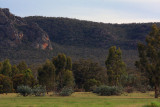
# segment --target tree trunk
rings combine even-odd
[[[155,86],[155,98],[158,98],[159,94],[159,89],[157,83]]]

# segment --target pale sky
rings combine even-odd
[[[63,17],[74,18],[82,20],[86,20],[98,22],[111,23],[130,23],[137,22],[135,23],[150,22],[160,22],[160,0],[0,0],[0,8],[9,8],[12,13],[18,16],[24,17],[27,16],[40,16],[59,17]]]

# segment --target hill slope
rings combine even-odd
[[[120,47],[123,49],[136,49],[138,41],[144,41],[146,35],[149,33],[151,25],[153,25],[151,23],[137,24],[109,24],[90,22],[86,21],[82,21],[74,19],[63,18],[37,17],[27,17],[24,19],[28,22],[33,22],[38,24],[43,30],[47,32],[52,42],[54,42],[63,45],[67,45],[85,47],[86,47],[107,48],[113,45],[115,45]]]
[[[63,18],[45,17],[37,16],[21,18],[14,15],[10,13],[8,9],[0,9],[0,60],[7,58],[11,59],[12,63],[17,63],[18,61],[25,60],[30,64],[35,63],[42,63],[46,58],[50,58],[54,55],[60,53],[64,53],[70,56],[75,60],[77,60],[80,58],[89,58],[99,62],[103,65],[107,55],[107,51],[110,46],[115,45],[123,50],[123,57],[129,68],[130,67],[134,67],[134,62],[137,58],[137,42],[144,42],[146,35],[150,32],[150,28],[153,23],[133,24],[109,24],[83,21],[75,19]],[[155,23],[159,25],[159,23]]]

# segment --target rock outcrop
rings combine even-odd
[[[1,45],[5,47],[17,47],[21,45],[21,44],[25,44],[31,46],[31,47],[45,50],[46,49],[52,50],[52,46],[49,37],[46,32],[35,23],[28,23],[20,17],[16,16],[11,13],[10,13],[9,9],[5,8],[4,9],[0,8],[0,45]]]

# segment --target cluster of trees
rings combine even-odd
[[[46,60],[45,64],[41,66],[38,70],[38,80],[40,85],[45,86],[46,86],[46,88],[47,92],[52,91],[59,91],[65,87],[73,87],[74,85],[74,78],[72,70],[72,62],[70,57],[66,57],[66,55],[64,54],[57,54],[59,55],[55,57],[54,56],[52,60]]]
[[[33,76],[33,72],[29,69],[27,65],[24,61],[19,63],[18,65],[11,65],[8,59],[0,63],[0,85],[1,93],[16,92],[17,92],[17,87],[23,85],[28,86],[33,88],[36,85],[40,85],[47,88],[46,89],[47,93],[51,91],[61,92],[66,87],[74,89],[77,91],[91,91],[97,87],[101,85],[118,86],[122,87],[126,87],[128,86],[133,87],[134,84],[135,86],[135,80],[137,79],[126,72],[126,66],[124,62],[122,60],[122,52],[119,47],[118,49],[114,46],[113,46],[109,49],[109,53],[105,63],[106,67],[106,68],[102,66],[98,63],[91,60],[89,60],[81,59],[72,63],[72,61],[70,57],[65,55],[66,54],[59,54],[55,56],[50,60],[49,59],[42,65],[37,69],[37,73],[34,73],[38,75],[34,76]]]
[[[16,92],[17,86],[23,85],[27,85],[33,87],[35,84],[35,79],[32,74],[32,71],[28,68],[27,64],[23,61],[21,62],[17,65],[11,65],[9,60],[7,59],[2,62],[0,62],[0,93]]]
[[[129,84],[127,80],[129,77],[127,74],[126,70],[126,66],[124,62],[122,60],[122,53],[119,47],[118,49],[114,46],[109,49],[109,54],[106,61],[106,66],[107,70],[99,64],[96,62],[91,61],[93,60],[87,60],[81,59],[72,63],[72,61],[70,57],[68,57],[64,54],[57,54],[59,55],[50,60],[46,60],[45,64],[41,66],[38,70],[38,78],[39,84],[46,87],[47,92],[52,91],[59,91],[63,89],[65,87],[73,88],[77,91],[91,91],[98,86],[102,85],[119,86],[123,87],[124,86],[129,86],[126,84]]]
[[[70,58],[66,58],[64,54],[60,54],[56,57],[55,57],[50,61],[46,62],[46,64],[51,65],[53,64],[55,66],[49,67],[54,69],[54,81],[52,86],[56,86],[57,90],[65,86],[74,86],[74,81],[76,86],[79,89],[85,89],[85,91],[90,91],[92,87],[97,86],[101,84],[106,84],[112,86],[120,86],[124,87],[129,86],[135,86],[135,84],[136,78],[132,77],[135,75],[128,75],[130,74],[126,72],[126,66],[124,62],[122,60],[122,53],[119,47],[118,49],[114,46],[113,46],[109,49],[109,53],[106,61],[105,62],[106,66],[106,70],[105,70],[97,63],[87,60],[80,60],[76,62],[73,63],[73,68],[72,65],[71,60]],[[155,98],[158,98],[159,94],[160,80],[159,73],[160,75],[160,41],[160,30],[155,24],[154,26],[153,24],[151,33],[146,37],[146,42],[147,43],[143,44],[142,43],[138,44],[139,60],[135,64],[137,68],[141,71],[140,74],[139,83],[142,83],[139,85],[143,85],[147,89],[146,85],[150,85],[150,86],[155,88]],[[40,70],[41,73],[41,70],[45,68],[45,64]]]
[[[80,60],[73,63],[72,62],[71,58],[67,56],[64,54],[59,54],[51,59],[52,60],[46,60],[46,62],[38,68],[37,73],[37,78],[34,78],[32,72],[27,66],[25,62],[21,62],[17,65],[11,65],[8,59],[0,63],[0,85],[1,93],[14,92],[16,92],[18,86],[25,85],[32,87],[33,87],[38,84],[45,87],[47,92],[53,91],[60,92],[62,89],[67,87],[81,91],[90,91],[94,88],[98,86],[107,84],[108,85],[115,86],[113,85],[119,86],[124,85],[121,80],[123,75],[126,75],[126,67],[121,57],[121,51],[120,49],[116,49],[116,47],[115,46],[110,48],[108,57],[106,61],[106,66],[107,70],[99,64],[96,62],[91,61],[93,60],[88,60],[80,59]]]
[[[159,28],[155,25],[153,25],[152,28],[152,30],[146,38],[146,44],[139,43],[138,46],[139,58],[140,58],[138,62],[137,60],[135,64],[137,68],[141,71],[142,77],[146,77],[148,79],[145,81],[148,81],[149,85],[153,86],[155,89],[155,98],[158,98],[159,94],[160,80],[160,28]]]
[[[52,91],[60,92],[62,90],[67,87],[69,88],[73,88],[78,91],[78,90],[83,91],[90,91],[97,87],[101,85],[115,86],[122,87],[127,89],[135,88],[139,89],[142,87],[146,90],[148,85],[155,88],[155,98],[158,98],[159,94],[160,80],[160,51],[160,29],[155,25],[153,25],[151,33],[147,36],[145,44],[139,43],[138,46],[139,57],[139,61],[136,61],[135,66],[142,72],[136,73],[138,72],[128,72],[126,68],[126,64],[122,61],[122,52],[120,48],[117,49],[115,46],[110,47],[107,59],[105,60],[106,69],[98,64],[98,63],[91,60],[87,60],[81,59],[72,63],[72,59],[64,54],[59,54],[55,56],[50,60],[46,60],[44,64],[38,68],[37,73],[37,79],[33,77],[32,71],[28,67],[25,62],[21,62],[17,65],[11,65],[8,59],[0,63],[0,93],[4,93],[16,91],[17,87],[21,85],[26,85],[32,87],[38,84],[42,86],[46,87],[47,92]]]

